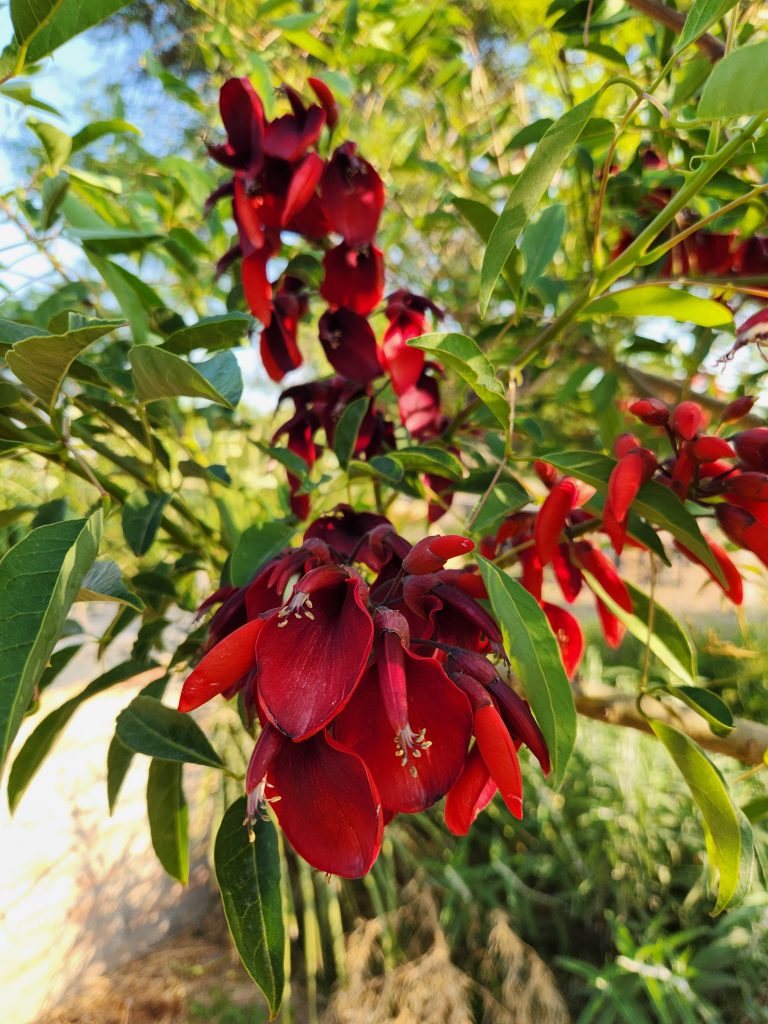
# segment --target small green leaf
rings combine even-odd
[[[289,546],[291,538],[296,531],[296,526],[283,520],[273,520],[254,525],[246,529],[241,536],[231,556],[230,575],[234,586],[243,586],[250,582],[256,572],[268,561],[281,550]]]
[[[529,224],[523,235],[521,247],[525,262],[525,267],[521,281],[522,288],[526,293],[545,271],[560,246],[565,224],[565,205],[555,204],[544,210],[536,222]]]
[[[97,121],[87,124],[72,137],[72,152],[76,152],[107,135],[132,133],[130,134],[141,135],[141,131],[129,122],[121,119],[108,119],[110,120]]]
[[[162,494],[150,491],[133,490],[122,509],[122,527],[125,538],[133,553],[138,556],[145,554],[152,545],[161,522],[164,509],[171,496],[166,493]]]
[[[4,763],[7,753],[64,626],[69,610],[87,572],[96,557],[103,529],[103,514],[99,510],[88,518],[55,523],[35,529],[8,551],[0,562],[0,722],[0,766]]]
[[[684,49],[695,41],[714,24],[722,18],[739,0],[693,0],[675,49],[675,55],[681,53]]]
[[[120,568],[113,560],[96,561],[84,578],[75,601],[106,601],[115,602],[129,606],[140,612],[144,610],[144,602],[125,585]]]
[[[670,686],[667,691],[680,699],[707,721],[712,732],[719,736],[725,736],[732,732],[734,728],[733,714],[723,700],[714,692],[698,686]]]
[[[55,174],[59,172],[69,157],[72,146],[72,139],[63,131],[51,124],[33,119],[28,119],[27,124],[38,137],[43,145],[49,165]]]
[[[116,734],[122,743],[132,751],[167,760],[199,764],[219,769],[223,768],[223,763],[203,732],[192,717],[164,705],[158,700],[149,696],[137,696],[117,718]]]
[[[689,787],[693,798],[702,814],[707,850],[713,874],[719,875],[718,894],[713,916],[741,901],[749,888],[753,857],[751,830],[745,817],[733,805],[721,775],[699,747],[682,732],[660,721],[650,720],[649,724],[675,762]]]
[[[361,425],[367,413],[371,403],[370,399],[364,396],[347,405],[338,421],[334,436],[334,450],[340,465],[343,469],[347,469],[349,461],[352,456]]]
[[[679,322],[692,323],[709,327],[733,324],[733,315],[726,305],[718,301],[693,295],[684,290],[657,285],[642,285],[617,290],[592,301],[580,315],[580,319],[589,319],[598,315],[609,315],[633,318],[641,316],[660,316],[669,317]]]
[[[488,241],[498,218],[495,212],[488,206],[476,200],[457,196],[452,196],[451,202],[484,242]]]
[[[125,229],[110,226],[102,227],[76,227],[72,226],[67,231],[80,241],[87,252],[102,256],[140,251],[155,241],[162,240],[163,236],[156,232]]]
[[[230,352],[220,352],[205,362],[192,364],[169,352],[145,345],[132,348],[128,356],[132,366],[137,400],[146,403],[165,398],[182,396],[201,397],[233,410],[242,396],[243,385],[241,373],[235,356]]]
[[[107,671],[88,684],[82,692],[66,701],[40,721],[21,747],[10,769],[8,780],[8,800],[11,813],[15,810],[21,797],[77,709],[86,700],[150,668],[152,663],[142,663],[129,660]]]
[[[47,404],[48,410],[52,411],[64,380],[76,358],[86,347],[123,324],[123,320],[96,320],[62,334],[51,335],[39,331],[15,343],[6,355],[6,362],[16,376],[36,395]]]
[[[183,765],[176,762],[153,758],[149,767],[146,798],[152,845],[162,866],[170,876],[183,884],[187,884],[189,875],[189,848],[188,809],[184,796],[182,784]]]
[[[440,447],[423,445],[400,449],[392,452],[387,456],[392,461],[401,466],[405,472],[427,473],[447,477],[453,479],[462,479],[464,471],[462,465],[456,456]]]
[[[61,173],[54,177],[45,179],[41,186],[42,206],[40,216],[40,225],[42,229],[47,231],[53,223],[57,212],[66,195],[69,188],[69,175]]]
[[[176,355],[187,355],[195,349],[204,349],[208,351],[217,351],[231,348],[240,345],[254,321],[251,316],[237,312],[202,319],[197,323],[174,332],[163,342],[163,349]]]
[[[244,825],[247,814],[246,798],[240,798],[227,809],[215,840],[214,865],[228,926],[244,967],[262,991],[269,1006],[271,1020],[275,1018],[280,1008],[285,981],[284,972],[285,935],[282,910],[279,850],[275,828],[269,819],[257,818],[253,825],[253,841],[249,841],[249,834]]]
[[[716,64],[705,84],[698,107],[697,116],[703,119],[725,120],[759,113],[768,110],[768,90],[764,87],[768,73],[768,39],[757,43],[741,47],[728,54]]]
[[[506,430],[509,425],[510,411],[504,388],[497,378],[491,364],[473,340],[461,334],[451,333],[447,334],[429,334],[410,340],[408,344],[434,356],[442,363],[454,370],[476,394],[492,413],[499,424]]]
[[[135,755],[133,751],[124,745],[115,733],[110,743],[107,756],[107,792],[109,813],[113,814],[121,788]],[[160,700],[164,694],[168,681],[168,675],[152,681],[139,691],[138,696],[148,696]]]
[[[495,284],[521,233],[537,205],[584,130],[601,94],[599,91],[567,112],[547,129],[514,185],[503,210],[492,232],[485,252],[481,271],[480,302],[481,316],[485,315]]]
[[[521,683],[546,742],[552,765],[552,785],[557,788],[561,785],[576,740],[577,718],[571,687],[565,672],[556,638],[542,609],[534,597],[517,582],[484,558],[479,557],[478,562],[495,618],[501,628],[505,650]]]
[[[718,579],[723,579],[721,571],[703,536],[696,520],[670,490],[655,481],[650,481],[642,485],[632,506],[634,512],[670,532],[714,572]],[[575,451],[540,456],[541,459],[564,472],[592,485],[604,494],[612,471],[617,461],[601,453]]]

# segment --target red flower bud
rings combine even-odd
[[[738,498],[750,501],[768,502],[768,475],[753,471],[733,475],[727,480],[724,486],[724,490]]]
[[[743,586],[741,576],[737,568],[727,554],[723,547],[704,534],[705,540],[709,547],[712,554],[720,568],[725,580],[725,585],[700,558],[686,548],[678,540],[674,541],[676,547],[692,562],[703,567],[713,580],[723,591],[726,596],[736,605],[740,605],[743,600]]]
[[[541,460],[535,460],[532,467],[542,482],[549,488],[553,487],[561,478],[561,473],[555,467],[548,463]]]
[[[696,461],[702,463],[715,461],[722,458],[731,458],[736,457],[736,453],[731,446],[725,439],[716,436],[704,435],[694,441],[690,450],[691,457]]]
[[[448,535],[436,537],[427,537],[417,543],[406,556],[402,565],[404,572],[419,575],[435,572],[443,567],[446,561],[452,558],[466,553],[474,549],[474,542],[467,538],[456,535]]]
[[[764,565],[768,566],[768,529],[750,513],[743,509],[727,504],[721,504],[716,507],[716,515],[722,530],[731,541],[739,546],[751,551],[762,561]]]
[[[608,492],[604,510],[603,523],[604,528],[611,538],[615,550],[620,553],[624,546],[627,520],[630,508],[642,484],[650,480],[657,467],[656,457],[650,450],[640,447],[635,447],[626,452],[619,460],[612,471],[608,485]]]
[[[629,407],[630,412],[647,425],[654,426],[664,425],[668,422],[669,416],[669,412],[667,407],[662,401],[652,398],[636,400]]]
[[[750,469],[764,472],[768,472],[768,427],[757,427],[737,434],[731,437],[730,441],[742,462],[746,464]]]
[[[670,420],[670,425],[675,434],[683,440],[692,440],[696,435],[704,422],[704,415],[702,409],[697,403],[690,401],[685,401],[678,404],[673,411]]]
[[[553,487],[540,509],[534,527],[535,550],[543,566],[552,560],[559,543],[560,535],[565,525],[568,516],[578,502],[580,491],[578,482],[570,478],[565,478]]]
[[[634,434],[627,432],[622,434],[614,441],[613,448],[615,456],[619,459],[628,453],[632,449],[641,447],[641,442]]]
[[[753,396],[742,396],[729,403],[724,409],[721,415],[721,422],[726,423],[738,421],[750,412],[757,399]]]

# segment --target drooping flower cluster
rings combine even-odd
[[[299,323],[310,311],[311,288],[294,259],[278,281],[270,280],[271,260],[283,250],[284,235],[299,236],[323,258],[319,294],[326,307],[318,319],[317,337],[337,377],[283,393],[297,401],[296,414],[275,436],[287,435],[289,448],[312,466],[317,453],[313,434],[322,426],[331,445],[335,423],[350,400],[368,395],[371,403],[353,454],[365,459],[394,446],[394,431],[374,402],[372,381],[386,373],[397,398],[401,420],[412,437],[424,441],[438,436],[447,422],[441,411],[437,376],[441,370],[407,342],[428,331],[428,314],[439,321],[444,313],[431,300],[401,288],[390,294],[381,310],[389,323],[379,344],[369,319],[384,300],[384,255],[375,243],[385,195],[378,172],[359,152],[355,141],[343,141],[326,159],[319,153],[325,131],[330,142],[340,114],[329,87],[321,79],[307,79],[318,102],[308,104],[291,86],[282,87],[292,111],[269,122],[260,99],[247,78],[227,80],[220,92],[220,112],[227,134],[226,143],[207,146],[212,157],[233,171],[233,178],[212,193],[208,207],[223,197],[231,197],[239,241],[218,263],[221,271],[240,258],[243,289],[251,313],[261,322],[260,347],[262,361],[270,377],[277,382],[303,362],[298,343]],[[310,501],[294,476],[290,481],[293,513],[307,517]]]
[[[449,829],[462,835],[498,789],[513,816],[522,817],[522,785],[517,749],[525,742],[548,773],[549,759],[543,737],[525,701],[503,680],[506,669],[498,626],[479,601],[486,593],[475,568],[445,569],[447,559],[470,552],[474,544],[461,536],[428,537],[413,546],[397,534],[387,518],[342,507],[308,527],[300,547],[284,550],[260,568],[248,586],[217,591],[203,606],[220,605],[211,621],[206,653],[184,684],[178,708],[189,712],[218,694],[241,692],[246,715],[261,726],[245,779],[251,817],[267,802],[272,806],[286,836],[299,854],[320,870],[352,878],[367,873],[379,853],[383,828],[397,813],[419,813],[447,794],[445,816]]]

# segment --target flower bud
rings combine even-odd
[[[751,469],[763,472],[768,472],[768,427],[756,427],[732,436],[730,441],[742,462]]]
[[[467,538],[457,535],[447,535],[436,537],[427,537],[417,543],[406,556],[403,561],[403,570],[410,574],[421,575],[434,572],[442,568],[446,561],[452,558],[466,553],[474,549],[474,542]]]
[[[663,426],[668,422],[669,416],[669,412],[667,406],[660,400],[652,398],[636,400],[629,407],[629,411],[644,423],[651,426]]]
[[[725,439],[716,436],[704,435],[694,441],[690,450],[691,457],[698,463],[713,462],[722,458],[736,458],[736,453],[731,446]]]
[[[626,432],[617,437],[613,445],[613,450],[616,457],[620,459],[632,449],[641,447],[641,443],[638,437],[630,432]]]
[[[724,490],[738,498],[743,500],[764,502],[768,500],[768,475],[753,471],[741,473],[730,478],[725,482]]]
[[[742,418],[750,412],[757,399],[753,396],[742,396],[729,403],[724,409],[721,415],[721,422],[726,423],[735,422]]]
[[[683,440],[692,440],[696,435],[704,422],[704,417],[702,409],[697,403],[690,401],[685,401],[678,404],[673,411],[670,420],[670,425],[675,434]]]

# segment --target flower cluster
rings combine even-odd
[[[260,99],[247,78],[227,80],[220,92],[220,112],[227,134],[226,143],[207,146],[212,157],[233,171],[233,178],[213,192],[207,206],[230,195],[239,241],[218,263],[221,271],[240,258],[243,289],[251,313],[261,322],[260,347],[262,361],[270,377],[277,382],[303,362],[298,343],[299,324],[310,311],[310,284],[301,278],[297,260],[291,261],[279,282],[270,281],[270,261],[282,251],[284,235],[299,236],[322,256],[322,278],[318,293],[325,306],[317,325],[318,340],[336,376],[332,381],[307,385],[303,394],[295,387],[282,395],[297,400],[296,414],[275,436],[287,434],[289,448],[312,465],[317,452],[313,434],[321,425],[332,444],[334,425],[347,403],[357,397],[370,396],[369,410],[355,450],[357,457],[369,457],[394,446],[393,428],[374,404],[372,381],[386,373],[398,401],[401,420],[412,437],[422,440],[438,437],[446,422],[441,411],[436,364],[426,363],[423,352],[407,343],[427,331],[429,314],[438,321],[444,313],[429,299],[400,288],[388,296],[382,310],[388,324],[379,343],[369,319],[384,300],[384,256],[375,243],[385,195],[378,172],[358,151],[355,141],[343,141],[326,159],[319,153],[325,131],[330,142],[340,114],[328,85],[316,78],[307,79],[318,102],[308,103],[290,86],[282,86],[292,111],[269,122]],[[304,519],[309,514],[309,498],[299,493],[296,478],[291,479],[292,510]]]
[[[206,653],[183,685],[179,708],[189,712],[217,694],[241,693],[245,713],[261,726],[245,779],[251,818],[267,803],[271,804],[287,838],[302,857],[320,870],[353,878],[368,872],[379,852],[383,828],[396,814],[421,812],[446,795],[446,825],[461,835],[498,790],[513,816],[522,817],[522,785],[517,749],[525,742],[548,773],[549,759],[544,739],[527,705],[502,678],[507,674],[498,625],[479,601],[487,595],[476,568],[445,569],[446,560],[471,551],[474,543],[461,536],[427,537],[412,547],[384,517],[343,507],[309,525],[300,547],[284,550],[261,567],[247,586],[217,591],[203,607],[220,606],[211,620]]]

